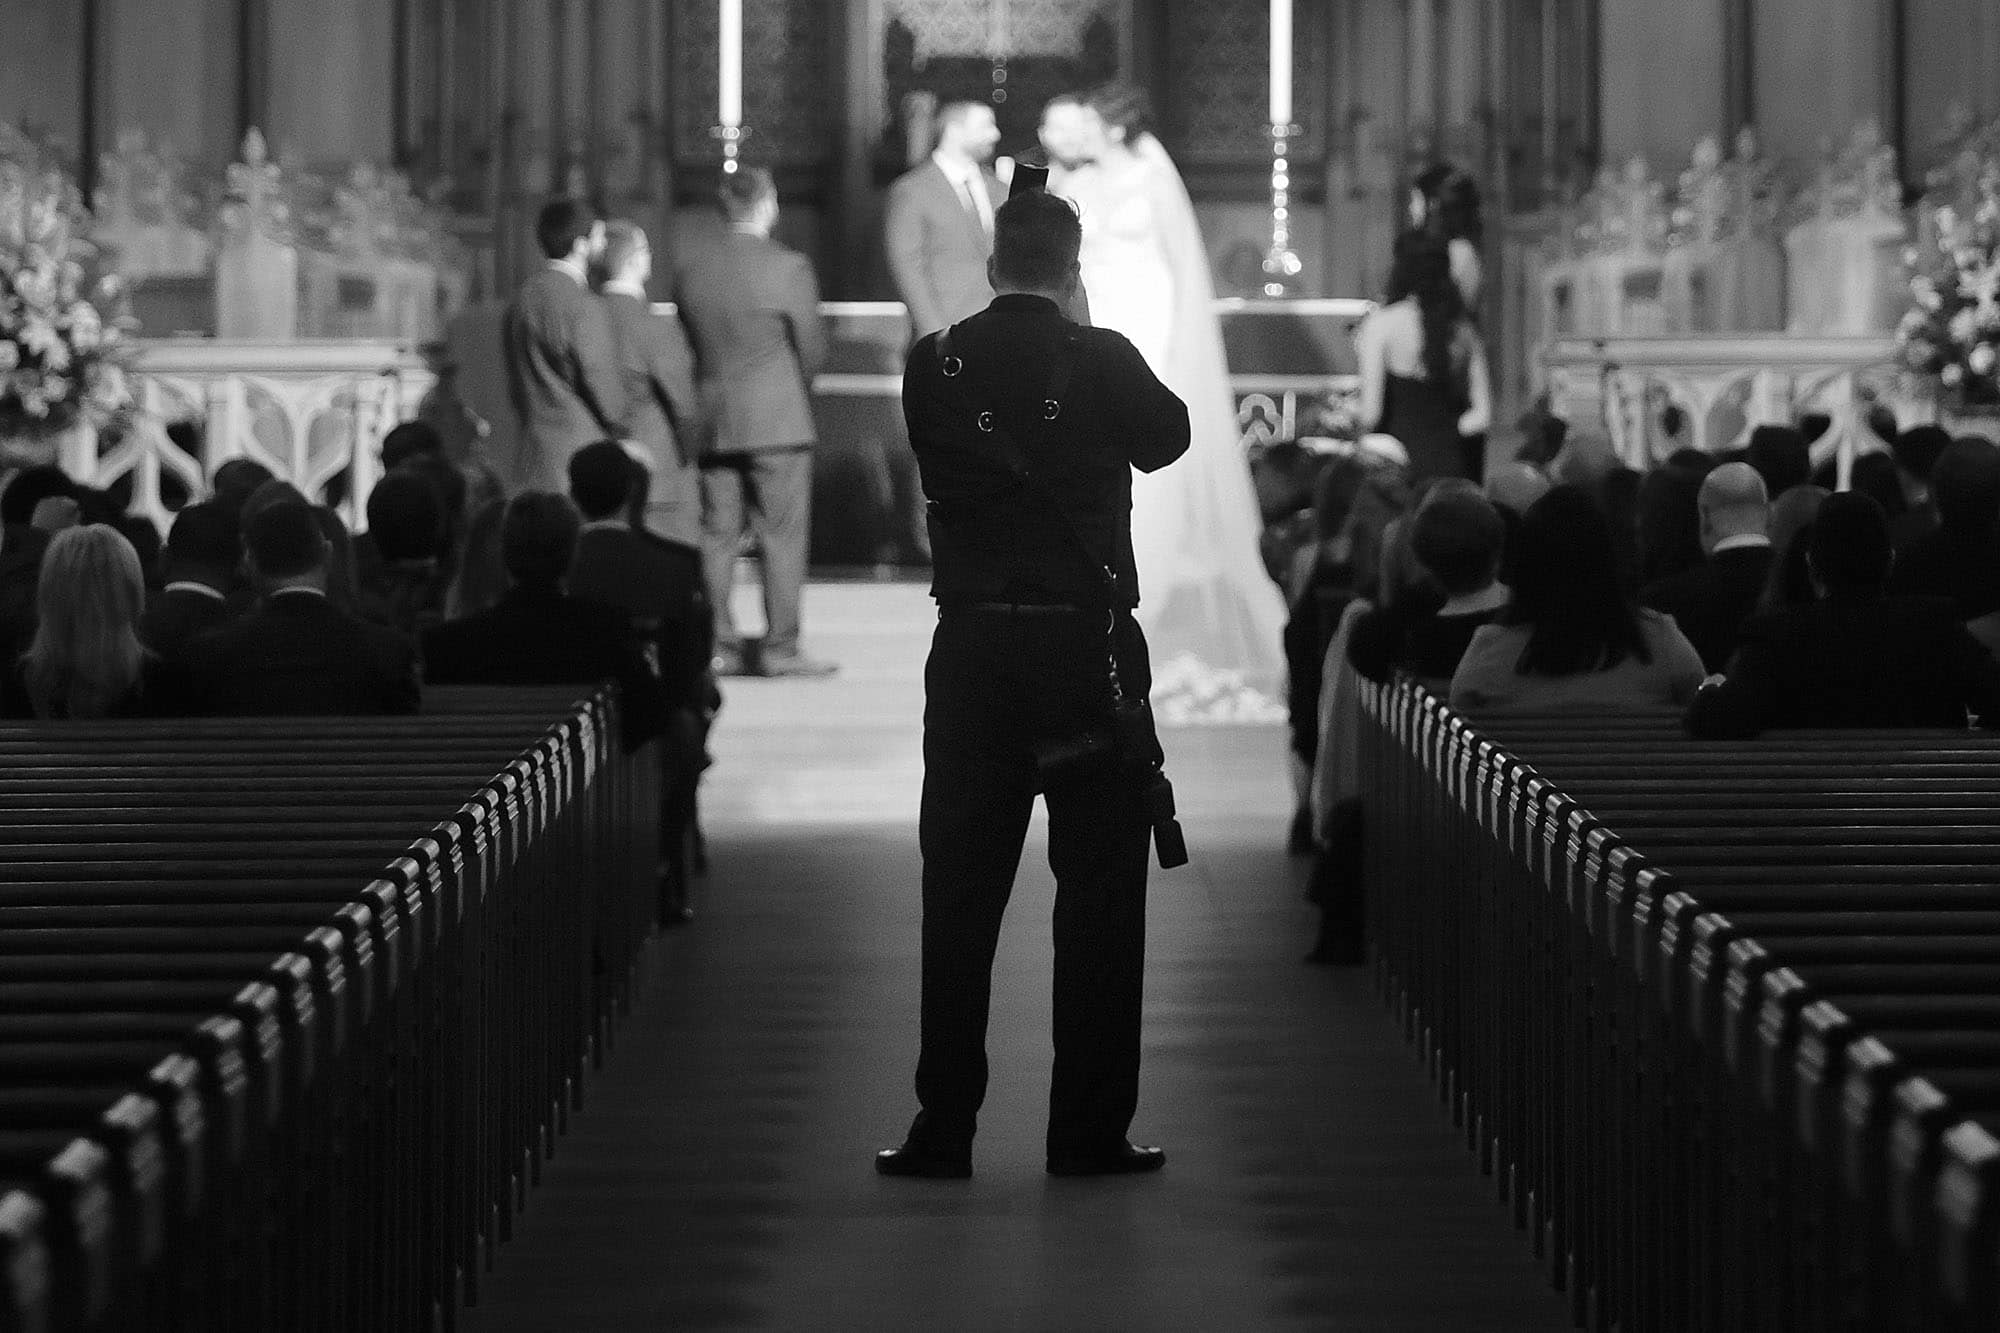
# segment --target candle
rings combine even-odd
[[[742,121],[742,0],[720,0],[719,123],[725,128],[738,128]]]
[[[1270,122],[1277,126],[1289,126],[1293,118],[1293,23],[1292,0],[1270,0],[1270,65],[1269,110]]]

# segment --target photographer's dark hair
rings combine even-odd
[[[560,259],[568,256],[579,241],[587,239],[599,219],[595,208],[587,201],[571,197],[560,197],[551,200],[543,206],[537,219],[536,236],[543,253],[548,259]]]
[[[993,262],[997,278],[1011,285],[1027,289],[1052,290],[1063,286],[1077,262],[1081,244],[1081,222],[1074,204],[1044,190],[1030,190],[1007,200],[995,213]]]
[[[1423,334],[1423,361],[1427,378],[1435,385],[1463,396],[1460,339],[1468,317],[1463,295],[1451,273],[1448,245],[1442,237],[1420,229],[1409,229],[1397,238],[1386,298],[1387,305],[1414,298],[1419,308]]]
[[[1415,177],[1412,187],[1423,196],[1427,205],[1426,227],[1447,240],[1464,239],[1477,246],[1484,239],[1480,195],[1477,185],[1468,174],[1447,163],[1437,162],[1427,167]]]
[[[740,166],[737,170],[720,174],[716,194],[719,208],[727,221],[735,225],[750,220],[765,203],[776,199],[777,193],[773,177],[766,167]]]
[[[1588,493],[1579,486],[1556,486],[1528,509],[1512,539],[1509,566],[1512,596],[1504,622],[1529,628],[1529,638],[1516,665],[1526,675],[1567,676],[1608,669],[1631,657],[1641,662],[1651,661],[1636,608],[1621,585],[1609,522]]]
[[[1121,131],[1127,144],[1153,130],[1154,118],[1151,100],[1144,90],[1130,83],[1114,80],[1094,88],[1083,98],[1083,103],[1097,112],[1108,131],[1114,129]]]
[[[573,565],[582,523],[576,507],[568,498],[551,492],[528,491],[515,496],[507,505],[501,524],[500,545],[503,566],[516,583],[544,588],[559,583]]]

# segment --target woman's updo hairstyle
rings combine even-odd
[[[1115,81],[1095,87],[1086,97],[1086,104],[1097,112],[1107,131],[1117,130],[1128,145],[1142,135],[1153,131],[1154,117],[1150,99],[1144,90],[1130,83]]]

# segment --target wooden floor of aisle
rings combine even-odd
[[[873,1174],[871,1153],[899,1139],[914,1109],[918,904],[915,824],[922,661],[931,615],[920,586],[815,584],[807,596],[808,647],[843,664],[838,678],[813,682],[732,681],[704,801],[714,870],[699,889],[698,922],[661,940],[646,991],[465,1322],[472,1332],[635,1329],[1106,1330],[1556,1330],[1566,1326],[1561,1298],[1549,1290],[1361,972],[1302,966],[1313,918],[1282,845],[1287,808],[1279,728],[1185,728],[1166,738],[1195,864],[1154,876],[1150,892],[1144,1064],[1135,1139],[1168,1148],[1166,1171],[1136,1180],[1052,1180],[1042,1172],[1041,1149],[1048,1086],[1051,881],[1038,817],[996,962],[989,1054],[993,1073],[970,1182],[894,1182]]]

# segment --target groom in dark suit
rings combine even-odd
[[[886,242],[893,281],[909,312],[915,337],[922,338],[986,308],[993,295],[987,272],[995,211],[1004,198],[1004,188],[988,168],[1000,136],[991,106],[961,100],[944,105],[936,115],[937,147],[927,160],[900,177],[890,188],[885,215]]]
[[[694,349],[702,407],[712,435],[701,465],[703,559],[716,621],[718,673],[745,673],[744,645],[730,609],[735,567],[743,535],[754,533],[761,550],[767,632],[761,646],[760,675],[821,676],[836,668],[804,655],[800,645],[802,592],[807,564],[815,429],[808,390],[829,353],[816,279],[806,257],[770,239],[779,212],[776,189],[768,170],[747,167],[723,175],[717,195],[728,228],[709,242],[691,240],[676,253],[675,298]]]

